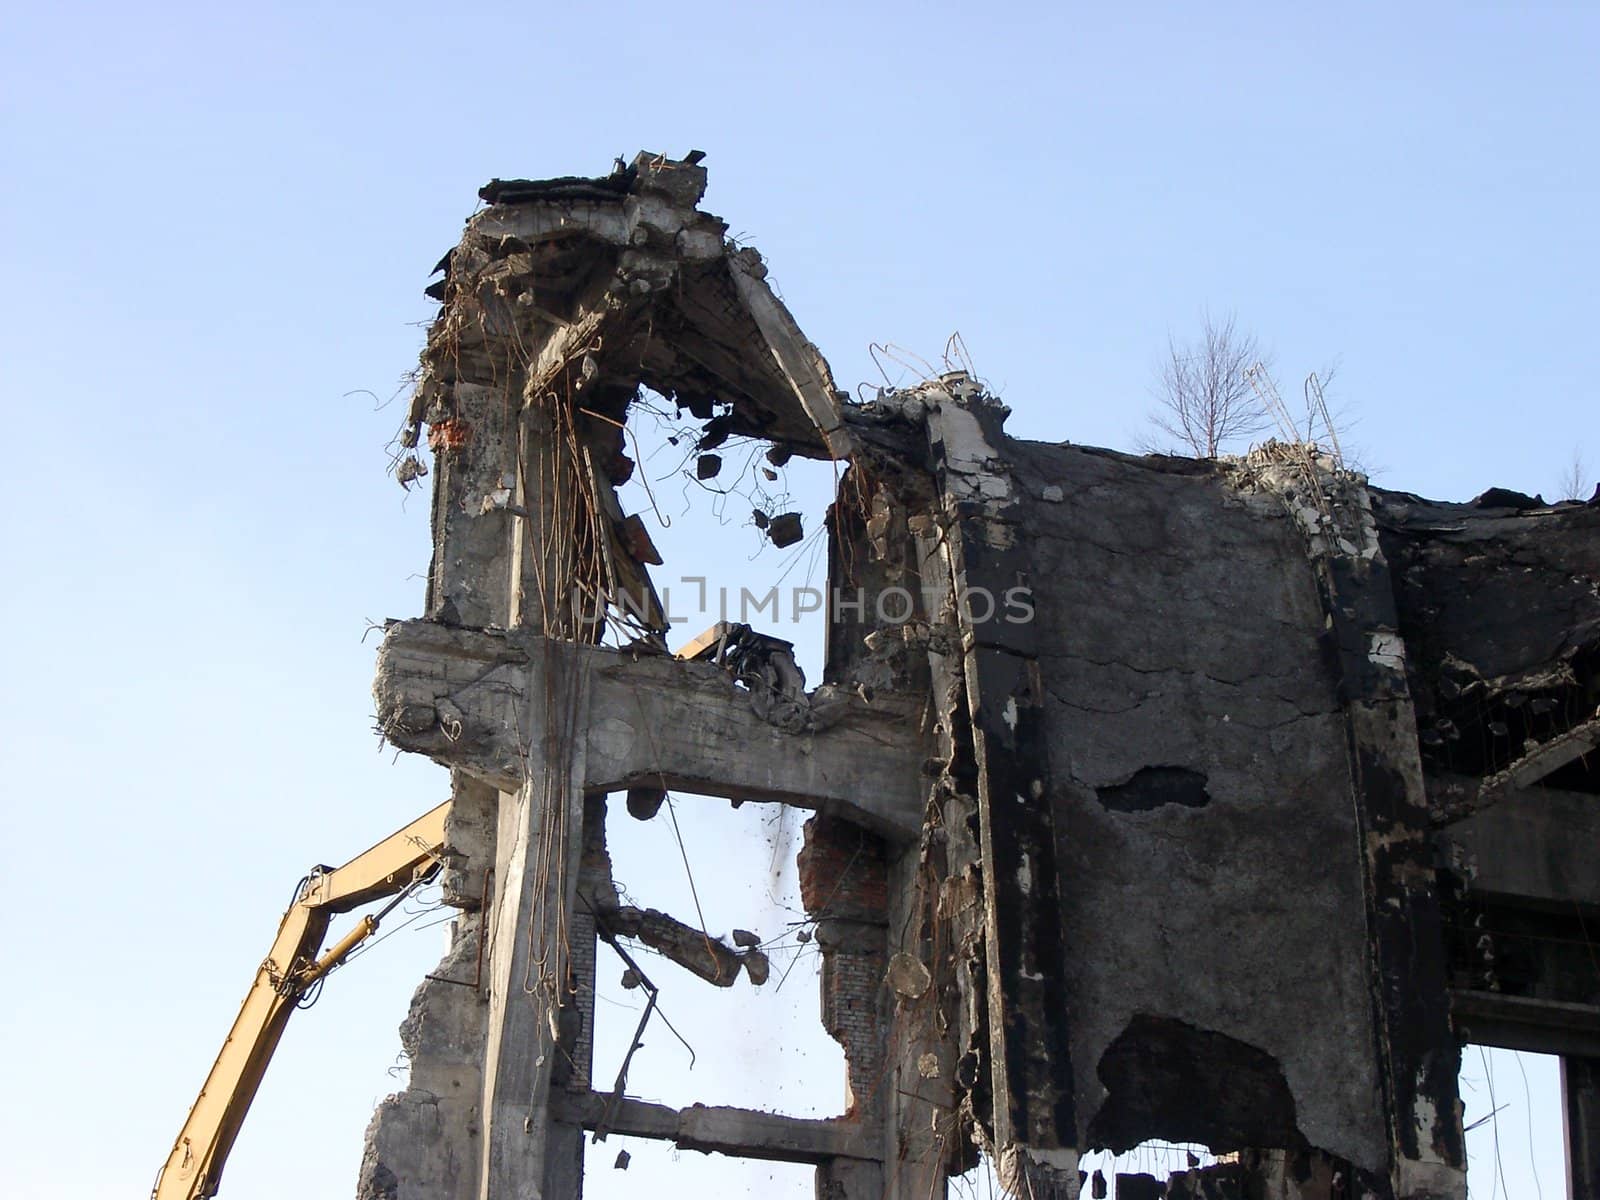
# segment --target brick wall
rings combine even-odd
[[[882,998],[887,954],[888,874],[885,849],[881,839],[859,827],[837,818],[817,816],[805,823],[803,845],[797,860],[802,899],[809,915],[817,921],[815,935],[822,953],[821,1004],[823,1025],[844,1050],[847,1063],[847,1115],[864,1116],[875,1107],[885,1068],[887,1036]]]
[[[594,1039],[594,1007],[597,942],[594,917],[585,911],[574,912],[569,921],[568,936],[571,981],[574,993],[573,1006],[580,1022],[571,1054],[571,1073],[566,1085],[573,1090],[586,1091],[592,1086],[592,1074]]]
[[[815,919],[841,919],[886,925],[888,908],[888,873],[885,846],[879,837],[843,819],[818,815],[805,822],[802,848],[797,858],[801,896],[808,913]]]

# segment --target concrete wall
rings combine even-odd
[[[1063,927],[1072,967],[1058,988],[1070,1025],[1082,1144],[1129,1145],[1149,1137],[1207,1142],[1216,1148],[1311,1145],[1382,1172],[1387,1153],[1379,1094],[1373,1032],[1359,838],[1338,695],[1318,646],[1324,615],[1301,535],[1275,499],[1245,498],[1198,465],[1031,443],[1007,444],[1024,495],[1038,595],[1037,634],[1045,700]]]

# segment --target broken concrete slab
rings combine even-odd
[[[612,1134],[670,1141],[680,1149],[770,1160],[817,1163],[839,1158],[873,1161],[878,1156],[857,1122],[809,1119],[728,1107],[693,1106],[682,1110],[629,1098],[614,1106],[611,1097],[600,1092],[578,1097],[562,1096],[556,1102],[556,1112],[564,1120],[592,1130],[605,1120]]]

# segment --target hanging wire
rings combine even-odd
[[[1543,1200],[1542,1183],[1538,1175],[1537,1155],[1534,1142],[1534,1135],[1531,1091],[1521,1051],[1512,1051],[1513,1055],[1521,1075],[1524,1091],[1529,1151],[1529,1161],[1538,1200]]]
[[[1506,1184],[1499,1135],[1498,1113],[1500,1109],[1496,1099],[1492,1067],[1484,1047],[1479,1045],[1480,1059],[1484,1068],[1491,1108],[1490,1119],[1494,1160],[1493,1186],[1491,1200],[1499,1196],[1501,1188],[1505,1188],[1507,1200],[1511,1200],[1511,1194]]]

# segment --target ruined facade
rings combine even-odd
[[[452,769],[446,900],[461,910],[450,955],[417,993],[403,1035],[413,1072],[373,1119],[359,1190],[364,1200],[579,1196],[586,1130],[666,1139],[684,1148],[816,1164],[819,1197],[925,1199],[986,1154],[1008,1188],[1033,1197],[1078,1195],[1082,1153],[1161,1140],[1202,1143],[1223,1160],[1163,1179],[1124,1178],[1119,1195],[1461,1198],[1466,1188],[1457,1060],[1464,1040],[1563,1054],[1576,1196],[1600,1198],[1600,969],[1590,930],[1600,914],[1600,503],[1550,505],[1504,492],[1456,506],[1374,488],[1310,446],[1269,444],[1241,460],[1198,461],[1020,441],[1003,432],[1006,408],[960,371],[853,403],[767,284],[762,260],[698,207],[706,177],[697,163],[643,155],[606,178],[491,183],[430,294],[439,299],[404,437],[432,449],[434,555],[424,616],[389,625],[374,687],[384,737]],[[766,979],[759,947],[717,942],[671,915],[625,904],[610,877],[605,821],[651,816],[666,789],[811,809],[799,871],[823,959],[823,1023],[846,1050],[849,1104],[831,1120],[644,1103],[591,1072],[595,943],[651,946],[716,986]],[[626,421],[641,386],[695,415],[707,453],[732,435],[841,467],[828,529],[830,585],[863,601],[832,616],[823,683],[805,692],[780,642],[736,626],[674,656],[648,569],[657,555],[615,490],[634,469]]]

